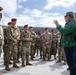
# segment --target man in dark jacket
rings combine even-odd
[[[60,25],[59,24],[57,20],[54,20],[54,25],[55,23],[57,27],[56,27],[58,30],[58,32],[59,30],[62,35],[63,33],[61,41],[61,46],[65,48],[64,49],[66,57],[67,63],[69,67],[70,71],[70,75],[76,75],[76,68],[74,62],[74,57],[73,57],[76,50],[76,41],[75,43],[73,35],[76,31],[76,24],[73,18],[73,12],[67,12],[65,16],[65,19],[66,23],[64,27],[63,27]]]

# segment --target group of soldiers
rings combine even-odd
[[[57,51],[58,53],[58,58],[57,62],[61,62],[63,59],[64,63],[65,64],[66,64],[66,60],[63,48],[60,45],[61,34],[58,31],[56,34],[54,28],[50,33],[48,28],[46,28],[44,29],[44,33],[40,33],[38,30],[38,33],[37,33],[33,31],[33,27],[28,27],[28,24],[24,25],[24,30],[20,30],[16,25],[17,20],[16,18],[12,18],[10,23],[9,21],[8,24],[6,27],[2,28],[2,26],[0,26],[0,56],[1,54],[2,49],[3,47],[4,57],[4,61],[5,69],[8,71],[10,71],[10,64],[14,64],[13,65],[14,68],[18,68],[20,67],[16,64],[19,62],[20,62],[20,57],[21,59],[21,63],[23,64],[21,64],[24,68],[27,65],[33,65],[29,62],[30,58],[32,60],[34,60],[35,56],[36,53],[38,56],[38,50],[40,53],[39,52],[40,56],[40,59],[43,59],[44,62],[47,58],[48,61],[50,61],[52,57],[52,55],[54,55],[54,59],[57,59]],[[0,21],[2,17],[2,13],[0,13]],[[0,7],[0,11],[2,11],[2,9],[4,8]],[[12,59],[13,63],[11,61]]]

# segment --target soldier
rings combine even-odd
[[[18,27],[16,25],[15,27],[17,19],[16,18],[12,18],[11,21],[12,23],[9,29],[10,29],[10,31],[9,35],[10,33],[9,37],[10,41],[9,42],[11,43],[10,46],[13,47],[12,50],[13,62],[13,67],[18,68],[20,67],[15,63],[17,63],[17,59],[18,49],[18,42],[20,39],[20,31]]]
[[[17,62],[20,62],[19,59],[21,57],[21,53],[22,47],[21,49],[22,43],[21,38],[18,42],[18,53],[17,58]],[[22,31],[20,29],[20,34],[21,34]],[[21,36],[22,35],[20,35],[20,36]]]
[[[44,58],[43,57],[43,41],[42,34],[39,34],[38,39],[38,45],[40,52],[40,59]]]
[[[3,30],[2,26],[0,24],[0,57],[1,55],[1,54],[3,46],[4,39]],[[0,7],[0,22],[2,18],[2,13],[1,12],[3,9],[4,8]]]
[[[48,28],[45,28],[45,32],[42,34],[43,40],[43,61],[45,61],[46,55],[47,53],[48,55],[48,61],[50,61],[50,53],[51,47],[51,43],[52,37],[51,39],[51,34],[48,30]]]
[[[34,54],[35,44],[36,38],[36,34],[33,30],[33,27],[29,27],[29,30],[31,34],[31,38],[33,39],[31,43],[31,53],[30,51],[31,55],[31,60],[35,60],[32,58],[34,58]]]
[[[21,34],[22,46],[22,66],[25,67],[25,58],[26,60],[26,65],[31,65],[33,64],[29,63],[29,57],[30,49],[32,38],[31,39],[31,34],[28,29],[28,25],[25,25],[24,28],[24,30]]]
[[[61,62],[63,59],[64,63],[63,62],[64,66],[66,63],[66,59],[64,51],[64,49],[65,48],[61,47],[61,42],[60,44],[61,40],[61,35],[58,31],[57,35],[58,37],[58,44],[57,42],[58,52],[58,59],[57,63]]]
[[[3,29],[1,25],[0,26],[0,55],[1,57],[2,46],[2,42],[4,39],[3,33]],[[0,22],[2,18],[2,13],[1,12],[3,9],[4,8],[0,7]],[[1,72],[0,75],[2,75]]]
[[[8,22],[8,26],[4,28],[4,44],[3,48],[4,54],[4,64],[6,67],[5,68],[8,72],[10,70],[9,65],[9,64],[13,64],[10,62],[10,59],[12,51],[10,47],[11,47],[10,44],[12,44],[8,41],[10,41],[9,38],[9,31],[10,33],[9,29],[11,24],[11,22]]]
[[[37,36],[35,43],[35,47],[34,54],[34,56],[37,51],[37,55],[35,56],[38,56],[38,52],[40,48],[40,41],[41,43],[40,38],[41,34],[40,31],[38,31]]]
[[[51,55],[54,55],[54,59],[56,59],[57,49],[56,48],[57,36],[55,33],[54,29],[52,30],[51,31],[52,37],[51,50]]]

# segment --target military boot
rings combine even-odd
[[[10,64],[12,64],[11,60],[9,63]]]
[[[27,66],[24,64],[24,60],[22,63],[22,67],[23,67]]]
[[[66,62],[65,59],[63,65],[66,65]]]
[[[54,55],[54,59],[56,59],[56,55]]]
[[[5,70],[10,71],[9,65],[8,64],[5,68]]]
[[[32,64],[26,61],[26,65],[32,65]]]
[[[13,63],[13,67],[18,68],[20,67],[15,63]]]
[[[33,57],[35,56],[31,55],[31,60],[35,60],[34,59]]]

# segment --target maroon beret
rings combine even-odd
[[[4,10],[3,9],[0,5],[0,11]]]
[[[24,28],[28,27],[28,24],[27,24],[23,26],[25,27]]]
[[[16,21],[17,19],[16,18],[12,18],[11,21]]]
[[[50,31],[53,32],[55,30],[53,29]]]
[[[11,22],[8,22],[8,25],[11,25]]]
[[[30,29],[34,27],[32,27],[32,26],[28,28]]]
[[[48,28],[45,28],[46,31]]]
[[[0,13],[0,18],[2,18],[2,13]]]

